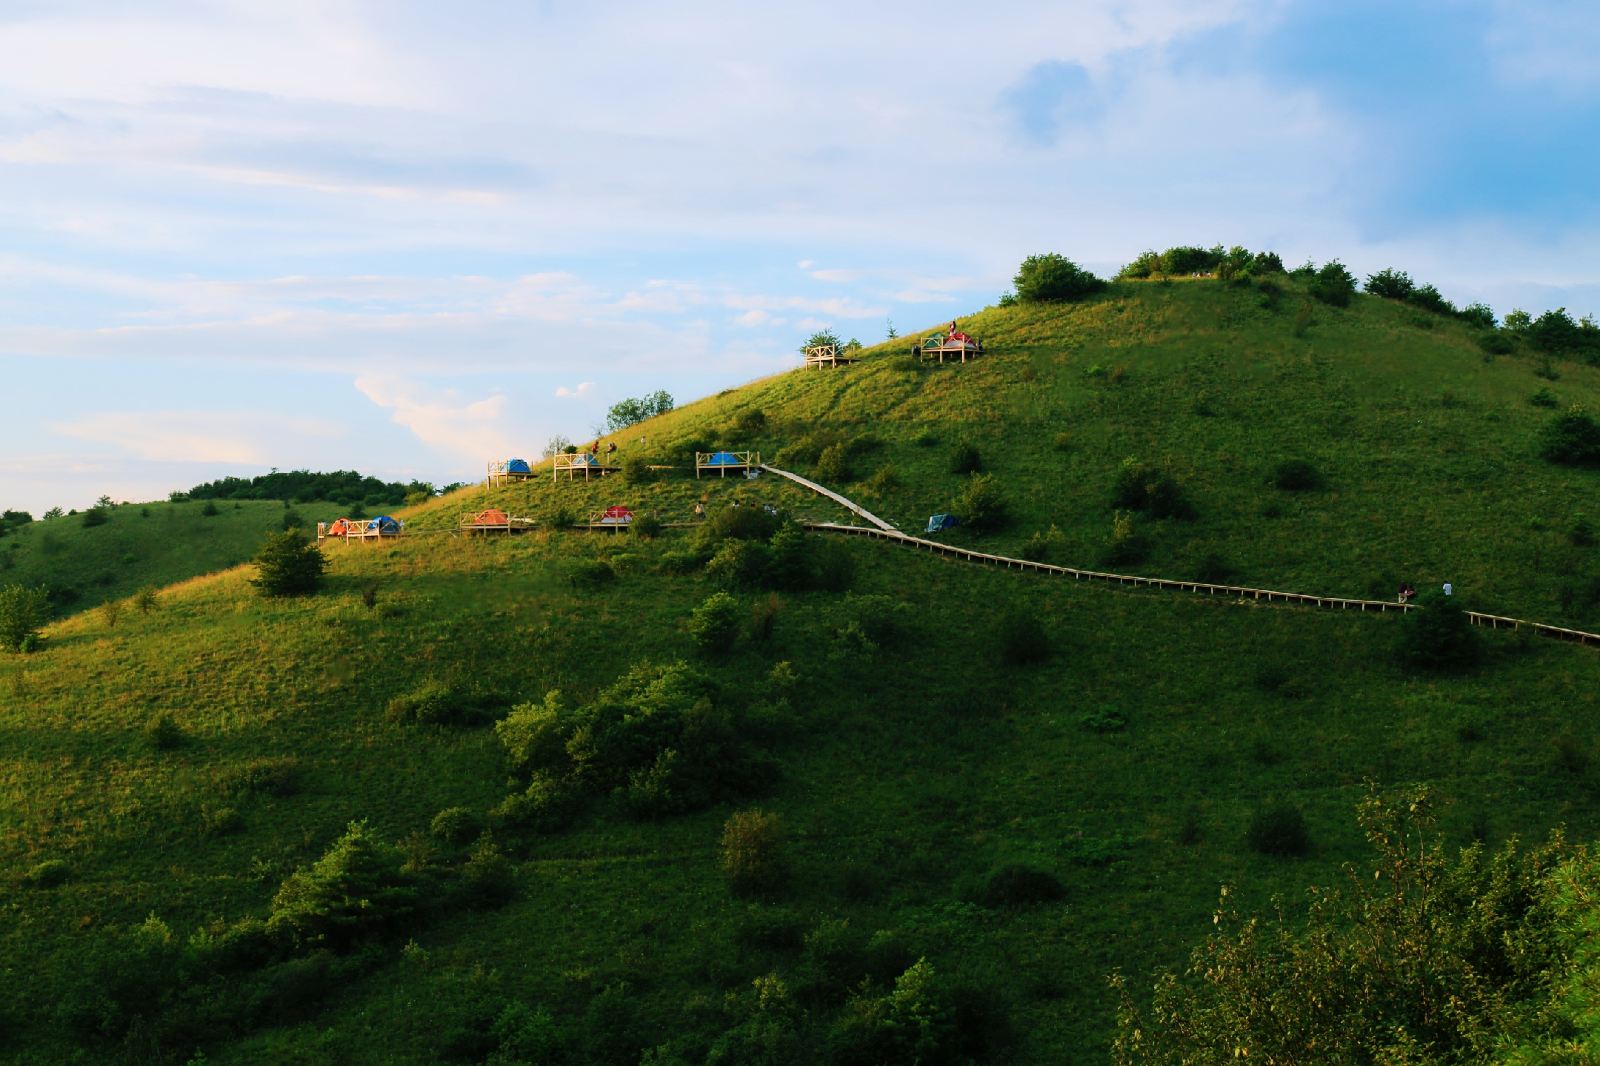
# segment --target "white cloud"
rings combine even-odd
[[[848,269],[821,269],[811,271],[810,276],[817,280],[832,283],[848,283],[860,280],[863,275],[863,271]]]
[[[580,397],[589,393],[593,388],[595,383],[591,381],[583,381],[572,387],[562,386],[556,387],[555,396],[563,398]]]
[[[354,381],[354,387],[375,405],[392,411],[391,420],[412,432],[421,442],[438,451],[474,461],[487,461],[490,457],[510,455],[516,446],[516,438],[506,418],[507,397],[501,394],[470,402],[450,402],[454,397],[430,397],[419,383],[395,376],[363,375]]]
[[[324,442],[344,436],[341,427],[314,419],[257,412],[175,411],[153,411],[96,413],[49,425],[50,432],[75,439],[112,446],[120,453],[151,461],[261,465],[288,465],[285,456],[306,454],[308,441]]]

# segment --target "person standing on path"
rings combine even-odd
[[[1446,597],[1453,596],[1453,587],[1452,583],[1447,581],[1443,585],[1443,592]]]

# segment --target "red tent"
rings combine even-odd
[[[473,524],[479,526],[500,526],[509,524],[509,518],[506,511],[496,508],[489,508],[478,513],[474,518]]]
[[[628,508],[621,506],[611,506],[606,509],[600,519],[601,524],[621,525],[631,523],[634,517],[633,512]]]
[[[347,518],[340,518],[329,525],[326,532],[328,536],[344,536],[357,529],[358,524]]]

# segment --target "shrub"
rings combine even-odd
[[[1294,806],[1287,804],[1277,804],[1256,810],[1252,815],[1246,830],[1246,843],[1254,850],[1262,855],[1297,857],[1307,854],[1310,848],[1309,832],[1302,813]]]
[[[170,713],[161,713],[151,718],[144,729],[146,740],[155,751],[170,751],[182,746],[187,736]]]
[[[718,592],[711,596],[692,612],[689,623],[689,634],[697,648],[706,653],[727,649],[736,641],[739,625],[739,605],[737,600],[726,592]]]
[[[706,565],[706,573],[726,589],[753,588],[761,587],[767,582],[772,556],[770,549],[765,545],[754,541],[730,540],[723,543]]]
[[[58,886],[69,879],[71,870],[67,862],[59,859],[51,859],[36,864],[24,875],[23,883],[29,887],[46,888]]]
[[[767,540],[776,532],[781,520],[759,507],[744,507],[730,506],[710,512],[699,532],[700,542],[707,546],[714,545],[726,539]]]
[[[1547,425],[1543,431],[1540,453],[1546,460],[1560,464],[1584,466],[1600,466],[1600,425],[1579,406],[1574,406]]]
[[[142,614],[146,615],[158,607],[159,603],[158,593],[154,586],[145,586],[136,593],[132,601],[136,609]]]
[[[486,835],[475,844],[461,870],[460,892],[464,902],[471,907],[496,907],[508,902],[516,895],[516,881],[514,869],[497,844]]]
[[[202,810],[202,826],[207,833],[214,836],[222,836],[240,831],[244,825],[244,820],[237,808],[230,806],[208,806]]]
[[[735,432],[743,436],[750,436],[760,433],[766,428],[768,421],[766,413],[758,408],[742,411],[734,423]]]
[[[784,831],[780,816],[756,808],[735,812],[725,822],[720,841],[721,868],[734,894],[749,896],[771,895],[780,889],[787,874],[787,866],[784,851]]]
[[[1440,293],[1435,286],[1428,284],[1417,287],[1409,295],[1406,301],[1416,306],[1436,314],[1453,315],[1457,312],[1455,306]]]
[[[1303,459],[1286,459],[1277,465],[1273,474],[1273,483],[1276,488],[1286,491],[1312,491],[1322,487],[1323,480],[1319,470],[1310,461]]]
[[[300,789],[300,769],[298,761],[292,757],[254,759],[228,770],[219,777],[219,790],[226,794],[256,793],[281,798],[294,795]]]
[[[32,588],[12,584],[0,588],[0,648],[15,651],[23,650],[25,644],[37,640],[38,632],[45,619],[48,600],[47,590],[42,586]]]
[[[566,828],[583,807],[583,797],[577,785],[568,779],[541,771],[532,775],[527,786],[522,792],[509,795],[491,812],[498,823],[542,833],[556,833]]]
[[[929,1063],[955,1061],[958,1036],[948,995],[926,958],[920,958],[898,977],[888,995],[876,996],[864,987],[852,998],[829,1034],[831,1062],[849,1064],[886,1063]]]
[[[650,457],[640,454],[630,454],[623,459],[621,466],[621,472],[624,482],[631,485],[640,485],[652,483],[658,479],[658,471],[651,469],[653,464]]]
[[[1058,563],[1062,561],[1066,539],[1058,527],[1052,524],[1048,531],[1036,531],[1025,544],[1021,551],[1022,558],[1035,562]]]
[[[1465,612],[1454,598],[1431,592],[1421,600],[1421,609],[1408,611],[1402,621],[1401,639],[1398,647],[1400,660],[1405,665],[1420,669],[1445,673],[1462,671],[1476,664],[1481,655],[1481,643]]]
[[[962,523],[979,532],[994,531],[1006,525],[1010,516],[1005,498],[996,479],[991,474],[977,473],[970,475],[953,508],[954,513],[960,516]]]
[[[989,907],[1023,906],[1059,900],[1065,897],[1065,888],[1059,879],[1047,872],[1024,864],[1008,864],[990,871],[984,879],[978,901]]]
[[[1486,330],[1494,330],[1496,326],[1496,317],[1491,307],[1481,302],[1475,302],[1464,307],[1457,312],[1458,316],[1470,325]]]
[[[618,575],[611,564],[605,560],[597,559],[584,559],[577,562],[568,576],[569,583],[576,589],[591,590],[602,588],[614,582]]]
[[[1128,722],[1125,714],[1116,708],[1108,705],[1083,713],[1079,719],[1080,725],[1088,731],[1100,734],[1106,734],[1126,731]]]
[[[386,716],[394,722],[438,725],[455,724],[470,724],[481,721],[487,716],[494,698],[491,694],[461,690],[439,679],[430,677],[423,680],[410,691],[391,698],[386,707]]]
[[[483,828],[483,820],[477,812],[465,806],[453,806],[441,810],[435,815],[430,824],[430,832],[445,843],[453,845],[462,845],[478,836]]]
[[[842,482],[849,479],[849,456],[843,444],[836,443],[824,448],[816,461],[814,472],[818,481]]]
[[[1513,335],[1503,330],[1490,330],[1479,337],[1477,342],[1482,351],[1489,355],[1508,355],[1516,349],[1516,343]]]
[[[1169,518],[1188,520],[1195,518],[1195,510],[1187,498],[1183,485],[1172,471],[1127,458],[1120,467],[1114,484],[1112,498],[1113,506],[1127,511],[1141,512],[1158,519]]]
[[[1058,253],[1028,256],[1021,264],[1013,282],[1017,295],[1022,302],[1050,302],[1075,300],[1103,290],[1106,286],[1105,282]]]
[[[364,821],[356,821],[316,862],[285,880],[272,901],[268,926],[273,933],[288,936],[300,949],[326,947],[336,951],[349,948],[368,935],[391,928],[409,916],[416,909],[416,887],[402,871],[399,851],[381,841]]]
[[[1317,300],[1335,307],[1348,307],[1356,287],[1356,279],[1337,259],[1327,263],[1316,272],[1310,287],[1310,293]]]
[[[1528,399],[1531,405],[1544,408],[1553,408],[1559,405],[1558,398],[1546,387],[1541,387]]]
[[[1001,662],[1011,666],[1020,666],[1038,664],[1048,659],[1051,652],[1050,640],[1038,615],[1020,610],[1015,610],[1003,616],[995,629]]]
[[[1390,269],[1385,269],[1367,277],[1365,291],[1373,295],[1396,300],[1406,300],[1412,293],[1415,287],[1414,283],[1407,273]]]
[[[957,444],[953,450],[949,466],[950,472],[957,474],[967,474],[979,472],[983,467],[982,459],[978,449],[973,443],[963,441]]]
[[[630,527],[630,531],[634,536],[647,540],[652,540],[660,536],[664,531],[664,525],[661,519],[653,513],[644,513],[636,515]]]
[[[845,544],[837,542],[822,542],[814,546],[811,553],[814,561],[814,577],[815,587],[823,591],[836,592],[846,592],[854,583],[856,571],[855,559]]]
[[[1107,565],[1128,565],[1140,563],[1146,558],[1149,550],[1148,540],[1135,522],[1134,513],[1127,511],[1117,511],[1113,517],[1112,533],[1104,557]]]
[[[254,559],[258,575],[250,582],[266,596],[285,596],[312,593],[320,587],[329,560],[300,530],[290,530],[267,536],[261,550]]]
[[[770,594],[763,599],[758,599],[752,606],[750,620],[750,634],[753,640],[763,642],[770,639],[778,616],[782,609],[782,602],[776,594]]]
[[[92,527],[105,524],[109,518],[105,510],[97,506],[83,512],[81,522],[84,527]]]
[[[214,517],[220,513],[218,508],[213,500],[208,499],[203,506],[200,513],[203,517]]]

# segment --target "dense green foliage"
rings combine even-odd
[[[12,651],[23,650],[36,639],[38,631],[46,620],[47,592],[43,587],[27,587],[17,584],[0,585],[0,650]]]
[[[264,595],[273,596],[301,595],[314,592],[320,587],[328,561],[317,545],[296,528],[268,536],[254,560],[257,573],[252,582]]]
[[[1104,290],[1107,283],[1056,252],[1030,256],[1021,263],[1014,280],[1017,298],[1026,303],[1073,301]]]
[[[612,405],[607,411],[606,430],[613,433],[672,410],[674,406],[674,399],[664,390],[658,390],[639,398],[626,398]]]
[[[434,486],[424,482],[387,482],[352,471],[314,472],[304,470],[274,472],[249,478],[228,477],[198,485],[185,492],[174,492],[171,496],[173,503],[188,500],[281,500],[302,503],[325,501],[347,505],[362,504],[369,508],[397,507],[405,502],[429,498],[434,494]]]
[[[1585,1061],[1593,1050],[1592,1021],[1575,1013],[1567,984],[1593,981],[1593,951],[1574,957],[1578,931],[1593,927],[1593,893],[1600,885],[1591,855],[1556,836],[1545,846],[1525,851],[1512,841],[1493,851],[1477,844],[1451,855],[1437,834],[1436,817],[1426,790],[1389,799],[1372,796],[1362,802],[1360,820],[1373,855],[1348,871],[1346,882],[1314,892],[1302,924],[1285,916],[1246,918],[1226,888],[1205,942],[1195,950],[1184,976],[1164,976],[1147,1011],[1125,993],[1113,1059],[1118,1064],[1327,1063],[1475,1063]],[[1585,895],[1588,914],[1574,924],[1574,903]]]

